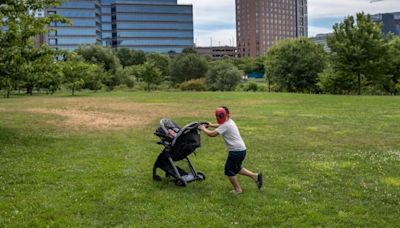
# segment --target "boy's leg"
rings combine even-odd
[[[251,178],[255,181],[257,181],[258,175],[259,174],[254,173],[249,170],[245,169],[247,168],[242,168],[239,172],[239,174],[250,177]]]
[[[235,192],[238,193],[242,192],[242,190],[238,182],[237,177],[238,176],[228,176],[229,179],[233,187]]]
[[[262,175],[261,173],[257,173],[257,174],[250,171],[244,168],[242,168],[239,173],[239,174],[247,176],[253,179],[255,182],[258,188],[261,189],[262,185],[263,185],[262,180]]]

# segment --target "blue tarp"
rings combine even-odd
[[[262,72],[251,72],[247,74],[247,77],[250,78],[264,78],[264,73]]]

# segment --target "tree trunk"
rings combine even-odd
[[[358,73],[358,95],[361,95],[361,75],[362,74]]]
[[[33,95],[33,87],[29,85],[28,85],[26,89],[27,89],[27,94],[32,95]]]
[[[10,98],[10,91],[11,90],[7,89],[6,96],[6,98]]]

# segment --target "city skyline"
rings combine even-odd
[[[194,41],[197,46],[210,46],[211,43],[213,46],[226,45],[236,45],[235,12],[235,0],[220,0],[216,1],[210,0],[178,0],[178,4],[193,4],[194,34]],[[331,32],[334,24],[341,21],[348,15],[354,15],[358,12],[363,11],[370,14],[393,12],[400,11],[400,5],[397,0],[386,0],[378,2],[370,3],[370,0],[338,0],[334,1],[308,0],[308,32],[309,38],[318,34]]]

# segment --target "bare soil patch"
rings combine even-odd
[[[108,130],[113,129],[117,130],[135,127],[144,127],[152,122],[162,118],[171,118],[175,116],[195,116],[199,113],[185,111],[185,107],[175,104],[142,103],[138,103],[112,98],[113,99],[101,98],[67,98],[63,99],[49,99],[36,104],[30,103],[29,107],[19,109],[19,111],[48,115],[56,115],[62,118],[50,119],[46,123],[59,127],[82,131],[99,130]]]

